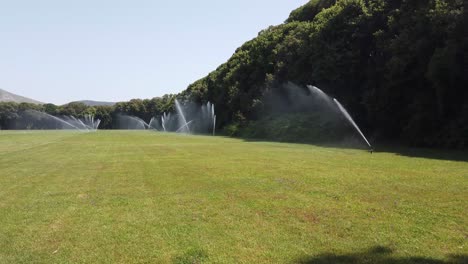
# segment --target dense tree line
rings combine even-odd
[[[468,106],[467,69],[464,64],[467,45],[466,18],[462,0],[313,0],[293,11],[283,24],[269,27],[237,49],[230,59],[205,77],[193,83],[183,93],[145,100],[136,99],[110,106],[88,107],[77,102],[62,106],[0,103],[0,126],[4,127],[19,112],[29,107],[55,115],[73,115],[79,117],[88,112],[103,120],[100,128],[108,129],[113,127],[113,120],[116,114],[125,113],[137,116],[147,121],[152,117],[172,110],[175,97],[202,103],[209,101],[215,103],[218,129],[224,128],[230,134],[241,134],[242,130],[252,131],[256,124],[268,122],[260,115],[265,107],[265,94],[275,90],[281,90],[284,84],[291,81],[303,86],[310,84],[316,85],[329,94],[340,99],[367,133],[380,140],[390,140],[412,145],[467,148],[468,144]],[[268,131],[275,131],[274,124],[285,124],[291,115],[271,120]],[[292,115],[300,121],[309,118]],[[288,135],[288,140],[294,139],[294,135]],[[303,133],[308,133],[303,129],[295,129]]]
[[[47,104],[41,105],[26,103],[0,102],[0,128],[6,129],[13,128],[16,121],[22,118],[24,111],[29,110],[34,110],[46,113],[55,116],[73,116],[80,119],[86,115],[92,115],[96,118],[101,120],[99,129],[110,129],[115,128],[115,124],[116,116],[120,114],[124,114],[136,116],[141,118],[147,122],[154,116],[159,116],[166,112],[173,111],[175,95],[164,95],[164,96],[151,99],[134,99],[127,102],[119,102],[112,106],[88,106],[82,103],[74,102],[59,106],[52,104]]]
[[[314,84],[333,96],[339,98],[354,115],[366,132],[382,140],[395,140],[412,145],[429,146],[468,147],[468,94],[466,84],[467,73],[463,66],[466,43],[465,19],[462,0],[314,0],[293,11],[285,23],[261,31],[257,37],[238,48],[230,59],[205,77],[190,85],[181,95],[204,101],[208,100],[217,104],[217,114],[220,126],[236,124],[242,129],[254,123],[262,106],[262,99],[265,92],[280,87],[282,83],[290,81],[303,85]]]

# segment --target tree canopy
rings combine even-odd
[[[243,120],[255,120],[256,106],[266,91],[275,88],[275,84],[291,81],[303,85],[314,84],[342,101],[366,130],[382,139],[395,140],[414,145],[429,146],[466,147],[468,143],[468,96],[466,84],[467,69],[463,69],[465,37],[464,30],[463,0],[434,0],[424,1],[394,0],[390,1],[376,0],[314,0],[293,11],[285,23],[261,31],[257,37],[238,48],[230,59],[205,77],[190,85],[184,93],[198,100],[210,100],[222,108],[217,107],[221,125],[231,124]]]

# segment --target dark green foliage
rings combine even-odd
[[[57,113],[60,115],[73,116],[78,117],[82,117],[85,113],[88,107],[88,106],[83,103],[77,102],[73,102],[60,107]]]
[[[143,99],[145,100],[137,99],[133,99],[127,102],[120,102],[115,105],[113,110],[113,114],[125,114],[140,117],[148,123],[152,117],[159,116],[166,112],[173,111],[173,107],[175,98],[175,95],[164,95],[163,97],[159,97],[151,99]]]
[[[339,124],[336,119],[330,119],[325,116],[318,113],[314,114],[297,114],[286,114],[274,116],[267,116],[262,118],[262,119],[250,122],[246,127],[237,133],[237,136],[241,136],[247,138],[273,140],[287,142],[306,142],[321,143],[334,142],[345,139],[347,135],[350,135],[351,128],[347,129],[343,127],[341,121]]]
[[[0,103],[0,129],[3,129],[8,127],[11,121],[15,120],[18,116],[18,104],[10,102],[3,102],[5,103]]]
[[[467,101],[468,97],[463,70],[464,27],[463,2],[458,0],[405,1],[361,0],[318,1],[314,0],[292,12],[284,24],[261,31],[257,38],[247,42],[224,64],[204,78],[189,86],[183,95],[192,97],[200,101],[213,101],[217,106],[219,126],[235,123],[227,129],[232,132],[234,126],[237,135],[249,122],[239,122],[236,118],[240,116],[247,120],[259,119],[258,108],[265,92],[289,81],[303,85],[314,84],[341,101],[353,115],[358,123],[367,131],[371,131],[378,139],[395,140],[413,145],[428,146],[468,147]],[[297,134],[297,140],[303,137]]]
[[[110,106],[95,106],[95,118],[101,120],[101,122],[99,126],[100,129],[112,129],[112,116],[114,109],[114,107]]]
[[[43,105],[44,111],[45,112],[51,115],[56,115],[58,113],[59,107],[53,104],[45,104]]]
[[[286,21],[287,22],[300,21],[312,21],[317,14],[323,10],[321,9],[328,8],[337,2],[335,1],[337,0],[313,0],[311,1],[299,8],[291,12],[290,16],[289,17]]]

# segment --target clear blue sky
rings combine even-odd
[[[0,0],[0,88],[41,101],[61,104],[76,100],[88,99],[106,101],[121,101],[136,98],[150,98],[168,93],[179,93],[191,83],[206,75],[228,59],[242,43],[255,37],[259,31],[269,26],[282,23],[292,10],[304,4],[308,0],[238,0],[234,1],[204,0],[196,1],[120,0]]]

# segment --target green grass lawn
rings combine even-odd
[[[468,154],[450,152],[446,155],[457,159],[444,159],[441,151],[436,159],[433,151],[413,150],[414,157],[384,152],[370,154],[364,150],[345,149],[299,144],[252,142],[222,137],[188,136],[140,131],[118,131],[87,133],[49,131],[39,132],[4,132],[0,133],[0,263],[265,263],[425,263],[464,262],[468,253]]]

